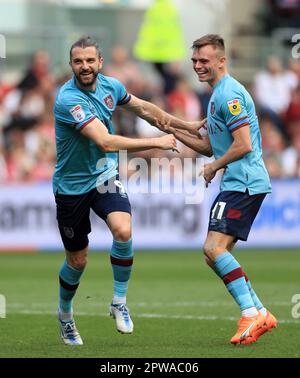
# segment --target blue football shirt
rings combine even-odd
[[[115,133],[112,121],[112,115],[117,105],[126,104],[130,99],[130,95],[128,95],[124,86],[116,79],[99,74],[97,78],[96,91],[87,91],[80,89],[77,85],[74,77],[62,86],[57,96],[54,107],[57,162],[53,178],[53,187],[54,193],[66,194],[73,195],[86,193],[92,189],[118,174],[118,152],[113,152],[105,153],[91,140],[82,135],[79,131],[83,128],[97,117],[107,128],[110,135]]]
[[[247,154],[240,159],[229,164],[225,168],[220,187],[220,191],[233,191],[244,192],[248,189],[250,195],[271,192],[271,185],[268,173],[264,164],[262,156],[262,144],[260,131],[254,103],[250,95],[244,87],[239,82],[229,75],[225,75],[214,87],[213,92],[208,107],[208,134],[214,157],[217,159],[224,155],[230,147],[233,142],[232,132],[247,125],[249,125],[252,144],[252,151]]]

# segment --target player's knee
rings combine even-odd
[[[214,261],[218,255],[222,252],[222,248],[219,247],[218,244],[213,241],[209,240],[211,241],[206,241],[204,245],[203,250],[205,257],[205,259],[207,259],[211,261]]]
[[[68,256],[68,261],[69,265],[70,265],[74,268],[78,270],[83,270],[85,267],[87,263],[87,255],[78,255],[74,254]]]
[[[115,240],[125,242],[131,239],[131,230],[129,227],[125,226],[120,226],[114,230],[114,238]]]

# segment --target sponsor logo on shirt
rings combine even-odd
[[[215,103],[213,102],[211,102],[210,111],[211,114],[213,115],[215,112]]]
[[[104,101],[106,105],[109,109],[113,109],[114,105],[114,103],[113,99],[111,95],[109,95],[105,97],[104,100]]]
[[[95,107],[91,105],[90,108],[90,110],[92,114],[96,114],[96,108]]]
[[[241,107],[240,101],[237,99],[233,99],[235,100],[227,101],[227,104],[230,112],[232,115],[236,115],[240,114],[242,110]]]
[[[76,105],[76,106],[72,108],[69,110],[71,114],[75,120],[75,121],[80,122],[84,121],[85,117],[86,117],[85,113],[81,107],[80,105]]]

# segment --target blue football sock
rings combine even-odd
[[[66,259],[61,268],[59,275],[60,288],[59,293],[59,308],[61,312],[68,313],[72,313],[72,301],[80,282],[80,278],[84,270],[78,270],[68,265]]]
[[[229,252],[225,252],[217,257],[214,263],[219,276],[221,277],[226,287],[237,303],[242,311],[252,307],[255,307],[245,279],[243,270],[242,270],[240,265],[234,257]]]
[[[128,288],[128,283],[131,273],[133,261],[133,257],[132,240],[130,239],[129,241],[125,242],[114,240],[113,241],[111,252],[111,262],[113,271],[114,281],[114,297],[126,297],[127,292]]]
[[[250,293],[255,306],[258,309],[256,310],[260,310],[265,307],[264,306],[258,297],[256,293],[252,287],[251,283],[246,274],[244,272],[244,276]]]

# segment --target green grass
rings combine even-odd
[[[64,346],[59,338],[55,312],[57,305],[58,282],[57,275],[64,256],[60,253],[50,253],[31,255],[0,255],[0,293],[5,295],[7,303],[7,317],[0,320],[0,357],[180,357],[300,357],[299,338],[300,319],[293,319],[291,314],[292,306],[291,299],[294,294],[299,293],[300,251],[291,250],[279,251],[243,251],[234,253],[250,278],[257,292],[265,303],[280,320],[279,327],[271,333],[264,335],[256,344],[233,347],[228,341],[236,329],[236,321],[240,315],[238,309],[220,281],[205,265],[200,252],[136,252],[133,276],[130,285],[128,301],[135,327],[133,335],[122,335],[116,332],[114,322],[107,314],[112,291],[112,273],[107,253],[90,253],[89,263],[76,296],[75,307],[77,325],[84,340],[84,347],[72,347]]]

